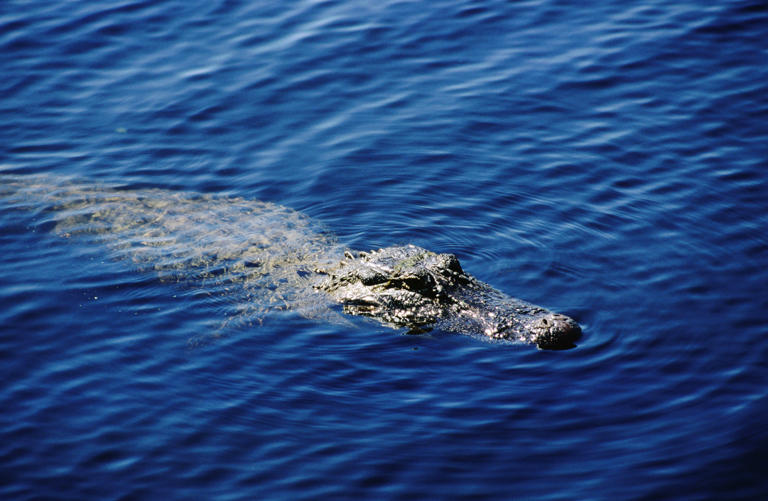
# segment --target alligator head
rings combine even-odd
[[[556,349],[572,347],[582,332],[577,323],[568,317],[508,296],[464,272],[457,258],[451,254],[437,254],[413,245],[383,248],[369,252],[345,252],[345,257],[334,269],[317,271],[327,275],[317,287],[327,292],[343,305],[345,313],[372,317],[391,326],[408,328],[410,333],[423,332],[435,327],[448,331],[484,335],[492,338],[533,342],[541,348]]]

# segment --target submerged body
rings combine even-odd
[[[165,279],[189,282],[221,293],[237,291],[236,317],[254,318],[273,308],[290,308],[305,316],[340,320],[330,306],[340,302],[346,314],[368,316],[390,326],[416,333],[435,328],[447,331],[534,343],[543,348],[570,348],[582,332],[576,322],[569,318],[511,297],[465,273],[453,254],[437,254],[412,245],[391,247],[369,252],[347,251],[328,233],[298,212],[273,204],[242,199],[157,190],[121,190],[80,183],[63,183],[41,176],[18,177],[1,176],[0,195],[3,205],[40,211],[46,223],[53,223],[55,232],[65,237],[87,238],[106,246],[114,258],[131,260],[138,269],[151,269]]]

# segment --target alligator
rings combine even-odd
[[[337,320],[344,317],[333,312],[332,304],[341,304],[342,313],[373,318],[382,324],[414,334],[435,330],[468,334],[490,339],[532,343],[543,349],[561,349],[573,347],[582,330],[573,319],[509,296],[465,272],[454,254],[438,254],[414,245],[395,246],[369,251],[352,251],[338,244],[332,234],[302,214],[279,205],[233,197],[177,192],[158,189],[132,189],[107,187],[41,175],[23,176],[1,175],[0,180],[0,201],[11,208],[34,209],[61,237],[87,239],[106,246],[112,259],[131,261],[139,270],[148,270],[166,280],[183,281],[208,290],[212,294],[233,296],[233,317],[254,319],[273,309],[291,309],[307,317]]]

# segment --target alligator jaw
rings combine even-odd
[[[581,337],[582,331],[577,322],[565,315],[552,312],[546,309],[509,296],[480,281],[467,291],[453,291],[459,299],[452,309],[453,315],[448,314],[448,321],[442,319],[437,325],[452,331],[462,331],[467,328],[469,333],[478,332],[494,339],[527,342],[536,344],[539,349],[554,350],[562,350],[576,347],[575,342]]]

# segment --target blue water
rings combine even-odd
[[[199,287],[172,283],[109,257],[103,248],[53,233],[47,214],[0,205],[0,498],[5,499],[765,499],[768,481],[768,10],[762,1],[531,2],[477,1],[135,1],[30,2],[7,0],[0,5],[0,166],[5,174],[58,176],[134,189],[158,188],[265,200],[302,211],[354,250],[408,243],[458,255],[464,269],[501,290],[576,318],[585,332],[576,349],[555,352],[437,332],[414,337],[359,318],[344,326],[307,319],[289,310],[273,312],[251,325],[221,329],[226,298]]]

